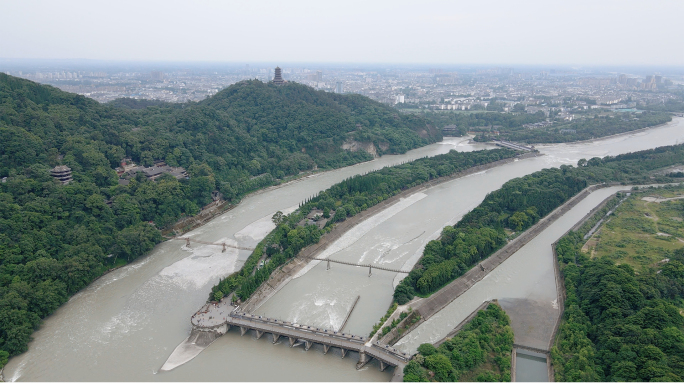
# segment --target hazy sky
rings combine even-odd
[[[579,64],[602,65],[684,65],[684,1],[576,1],[488,1],[478,0],[456,1],[327,1],[241,1],[49,0],[0,0],[0,58],[76,59],[250,62],[327,62],[477,64]]]

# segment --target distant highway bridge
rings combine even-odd
[[[532,147],[529,147],[514,143],[501,140],[492,140],[493,143],[498,146],[516,150],[517,150],[529,152],[536,150]]]

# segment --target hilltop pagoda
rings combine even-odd
[[[69,183],[72,179],[72,175],[71,170],[68,166],[62,165],[58,166],[50,170],[50,175],[62,184],[64,185]]]
[[[276,67],[275,70],[275,75],[273,81],[273,83],[277,85],[281,85],[285,83],[285,81],[283,80],[280,67]]]

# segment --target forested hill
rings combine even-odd
[[[148,251],[161,240],[160,229],[168,226],[184,215],[194,214],[212,199],[211,192],[218,189],[226,199],[235,199],[253,190],[277,183],[284,177],[314,168],[335,168],[371,159],[369,153],[344,151],[342,145],[350,140],[373,143],[379,153],[398,153],[439,140],[441,136],[420,118],[399,115],[390,108],[360,96],[327,94],[292,82],[278,87],[256,81],[241,82],[202,102],[176,105],[119,101],[110,105],[12,76],[0,74],[0,240],[0,368],[8,357],[25,351],[31,334],[42,320],[72,295],[109,269],[133,260]],[[144,167],[162,159],[171,167],[185,167],[190,179],[165,174],[152,181],[140,173],[121,184],[115,169],[125,157]],[[50,176],[50,168],[63,164],[71,168],[73,181],[63,186]]]
[[[99,163],[106,168],[115,168],[125,156],[139,164],[149,166],[156,160],[164,160],[172,166],[208,165],[220,191],[230,199],[257,188],[272,184],[274,180],[316,167],[324,169],[335,168],[371,159],[371,155],[363,151],[352,152],[341,149],[345,142],[356,141],[367,147],[371,142],[378,154],[399,153],[440,140],[442,135],[422,118],[397,113],[394,109],[359,95],[340,95],[327,93],[294,83],[277,86],[256,81],[240,82],[201,102],[176,105],[166,103],[140,108],[144,103],[120,100],[103,105],[84,97],[0,73],[0,125],[5,127],[0,138],[10,144],[0,151],[0,177],[7,176],[12,168],[38,163],[55,165],[59,154],[65,155],[63,163],[75,169],[75,179],[83,179],[82,169],[87,172],[92,165],[74,153],[75,160],[69,154],[75,145],[80,148],[78,152],[88,152],[87,146],[107,159]],[[99,187],[115,183],[113,173],[100,168]]]
[[[388,152],[402,152],[421,144],[422,139],[432,142],[439,140],[440,135],[437,130],[427,126],[426,120],[412,115],[400,114],[394,109],[359,94],[343,95],[314,90],[310,87],[295,83],[287,83],[281,86],[263,83],[255,80],[238,83],[222,91],[213,97],[199,103],[223,112],[251,134],[267,142],[295,141],[289,144],[295,149],[304,148],[308,151],[325,152],[333,143],[335,148],[344,140],[349,138],[362,142],[374,142],[379,149],[388,147]]]

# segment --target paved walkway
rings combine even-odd
[[[219,303],[207,303],[197,312],[192,316],[191,321],[192,325],[202,327],[213,327],[224,324],[226,323],[228,315],[236,308],[231,305],[228,297],[224,297]]]

